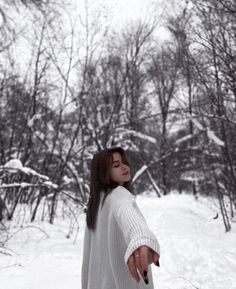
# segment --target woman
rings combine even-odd
[[[119,289],[154,288],[153,284],[152,273],[150,264],[153,263],[159,267],[159,257],[160,253],[159,244],[155,235],[149,229],[146,222],[135,201],[135,196],[129,192],[131,179],[130,168],[123,149],[119,147],[115,147],[98,152],[93,158],[91,166],[91,174],[90,195],[87,209],[83,251],[82,274],[82,289]]]

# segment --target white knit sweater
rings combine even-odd
[[[82,268],[82,289],[154,289],[151,267],[151,265],[148,266],[148,275],[149,283],[147,286],[140,275],[141,282],[137,283],[132,277],[128,268],[127,261],[134,251],[142,245],[146,245],[159,254],[160,254],[160,249],[158,241],[153,232],[149,229],[147,224],[135,201],[135,196],[122,186],[118,186],[108,195],[102,208],[100,203],[97,219],[96,230],[93,232],[85,228],[83,255]]]

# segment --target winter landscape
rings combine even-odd
[[[125,149],[131,166],[133,191],[136,196],[136,201],[150,228],[157,236],[161,247],[160,268],[152,265],[155,289],[236,289],[236,59],[236,8],[234,0],[183,0],[179,1],[143,0],[130,1],[88,0],[47,1],[29,0],[8,1],[0,0],[0,289],[81,289],[81,271],[86,210],[90,191],[90,172],[91,160],[96,152],[112,146],[120,146]]]
[[[136,201],[146,219],[148,224],[160,241],[161,249],[160,269],[153,264],[152,269],[155,289],[189,289],[193,288],[206,289],[236,289],[235,273],[236,269],[236,231],[235,223],[230,233],[224,233],[222,218],[217,216],[219,212],[219,207],[216,200],[205,198],[194,199],[194,197],[186,194],[180,195],[174,193],[160,199],[151,193],[137,196]],[[81,289],[81,267],[85,218],[84,213],[78,213],[78,221],[71,235],[67,238],[71,219],[59,217],[53,225],[43,222],[26,223],[20,229],[16,221],[12,223],[8,242],[5,247],[1,248],[0,269],[0,283],[2,289],[51,289],[55,288],[62,289]]]

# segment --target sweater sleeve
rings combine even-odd
[[[83,252],[82,268],[81,272],[82,276],[81,280],[82,284],[82,289],[87,289],[88,287],[88,272],[90,257],[91,236],[91,234],[88,229],[86,224],[84,237]]]
[[[145,219],[136,203],[135,198],[129,191],[122,187],[120,187],[116,195],[117,200],[113,210],[115,218],[123,234],[125,240],[126,246],[126,250],[124,258],[125,264],[127,265],[128,260],[135,250],[141,246],[144,245],[150,248],[157,253],[160,254],[160,247],[157,239],[155,235],[149,228]],[[149,260],[150,262],[150,255]]]

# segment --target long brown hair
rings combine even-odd
[[[104,203],[106,198],[110,194],[112,190],[119,185],[119,184],[111,180],[110,173],[113,161],[113,153],[117,152],[121,154],[122,161],[129,166],[125,153],[124,149],[120,147],[112,147],[114,148],[105,149],[95,154],[92,160],[91,166],[90,189],[90,193],[89,200],[87,205],[86,220],[88,228],[94,231],[96,227],[96,223],[98,210],[101,199],[101,193],[105,191],[104,197],[102,201],[102,207]],[[124,183],[124,187],[130,190],[131,181]]]

